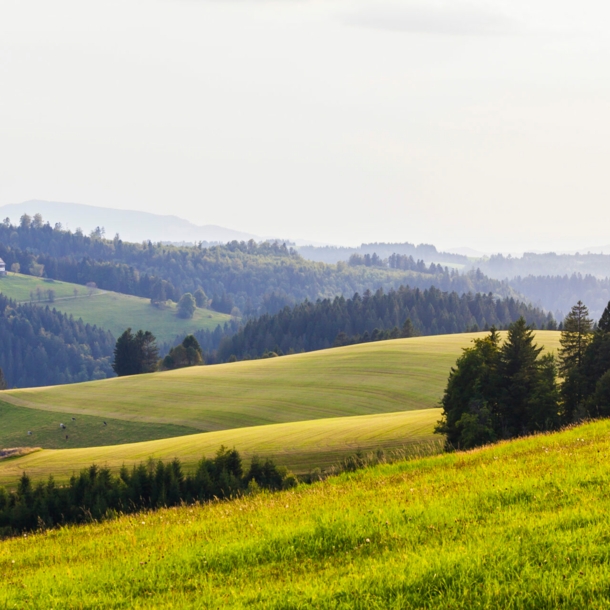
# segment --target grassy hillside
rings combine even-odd
[[[331,608],[335,609],[476,608],[607,608],[609,577],[607,518],[610,507],[609,485],[610,423],[606,420],[556,434],[515,441],[468,453],[450,454],[361,471],[275,495],[258,495],[223,503],[134,515],[111,522],[75,527],[8,540],[0,544],[0,605],[7,608],[39,607],[52,608]]]
[[[112,332],[116,338],[127,328],[151,330],[160,342],[173,340],[178,334],[187,334],[202,329],[212,329],[230,319],[228,315],[205,309],[197,309],[192,319],[181,319],[176,314],[176,305],[172,304],[163,309],[154,308],[148,299],[106,291],[96,290],[90,295],[87,287],[58,281],[51,281],[24,275],[10,274],[0,279],[0,292],[19,302],[30,302],[30,294],[34,294],[34,304],[53,307],[59,311]],[[55,290],[55,299],[53,303],[48,302],[47,293],[50,289]],[[38,300],[38,290],[42,300]]]
[[[67,479],[75,472],[92,464],[105,465],[117,470],[124,464],[136,464],[150,457],[167,460],[179,457],[187,469],[193,468],[203,456],[212,457],[221,445],[237,448],[245,459],[255,455],[264,457],[271,456],[279,464],[287,466],[296,473],[305,473],[315,468],[325,468],[338,463],[341,459],[358,451],[373,451],[380,448],[395,449],[400,448],[410,452],[427,451],[433,447],[440,449],[440,438],[433,434],[433,428],[440,415],[439,409],[427,409],[422,411],[411,411],[387,414],[337,418],[251,427],[122,445],[76,449],[44,450],[16,459],[0,460],[0,485],[14,486],[24,470],[34,479],[46,479],[51,473],[59,481]]]
[[[156,423],[142,424],[138,422],[78,414],[73,421],[71,415],[49,411],[19,407],[0,401],[0,448],[32,446],[58,449],[123,444],[191,434],[199,430],[179,425]],[[62,422],[67,429],[59,427]]]
[[[26,302],[42,300],[48,304],[48,290],[54,290],[56,299],[73,298],[75,297],[74,289],[82,296],[88,294],[86,287],[73,284],[26,275],[18,274],[13,274],[12,272],[0,278],[0,292],[4,294],[8,297],[18,302]]]
[[[63,386],[6,391],[0,395],[2,400],[20,406],[65,413],[106,417],[144,423],[174,424],[208,431],[276,423],[434,408],[440,399],[450,369],[463,348],[468,346],[475,334],[462,334],[397,340],[363,344],[278,358],[195,368]],[[552,351],[558,347],[559,332],[542,331],[537,334],[538,341]]]

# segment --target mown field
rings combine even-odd
[[[273,458],[276,463],[286,466],[297,474],[303,474],[317,468],[325,469],[336,464],[343,458],[361,451],[365,453],[379,449],[400,450],[412,453],[440,451],[441,439],[433,433],[433,428],[440,415],[440,409],[427,409],[422,411],[411,411],[387,414],[336,418],[251,427],[129,444],[75,449],[43,450],[18,458],[0,460],[0,485],[14,487],[18,479],[24,471],[35,480],[47,479],[51,473],[57,481],[67,480],[73,473],[94,463],[118,470],[123,464],[130,465],[137,464],[150,458],[169,460],[179,456],[186,470],[192,470],[202,457],[212,457],[222,445],[237,448],[246,460],[254,455]]]
[[[176,314],[176,304],[170,304],[161,309],[152,306],[149,299],[142,298],[108,291],[96,290],[90,295],[88,289],[84,286],[56,281],[51,281],[24,275],[15,275],[11,273],[0,279],[0,292],[19,302],[30,302],[30,294],[34,293],[33,303],[54,308],[76,319],[80,318],[85,322],[111,331],[116,338],[127,328],[151,330],[160,342],[171,341],[178,335],[185,335],[201,329],[213,329],[229,320],[230,316],[206,309],[196,309],[192,319],[181,319]],[[55,290],[56,296],[54,303],[47,302],[46,292],[50,289]],[[40,302],[37,297],[38,288],[42,298]]]
[[[187,369],[62,386],[4,391],[0,400],[19,406],[74,415],[88,415],[145,423],[172,424],[208,431],[336,417],[377,414],[437,407],[451,367],[461,352],[477,334],[462,334],[413,338],[363,344],[277,358]],[[551,350],[558,348],[559,332],[539,331],[537,340]]]
[[[607,608],[609,604],[610,546],[607,523],[610,510],[610,422],[604,420],[559,433],[514,441],[467,453],[448,454],[372,468],[273,495],[262,494],[220,503],[143,513],[106,522],[29,535],[0,543],[0,608],[314,608],[318,609],[493,608]]]
[[[192,434],[199,431],[192,428],[171,424],[150,423],[143,425],[138,422],[85,415],[73,416],[55,412],[17,407],[0,400],[0,448],[31,446],[59,449],[128,443]],[[65,429],[59,427],[63,422]]]

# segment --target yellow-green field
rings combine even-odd
[[[113,521],[35,534],[0,542],[0,608],[97,608],[208,608],[380,610],[423,608],[442,609],[561,609],[609,608],[610,548],[608,529],[610,470],[610,422],[602,421],[558,433],[510,442],[468,453],[457,453],[372,468],[281,493],[254,495],[232,501],[132,515]]]
[[[1,400],[18,406],[78,415],[89,415],[149,423],[179,425],[207,431],[335,417],[417,410],[437,407],[450,370],[461,352],[479,333],[411,338],[363,344],[277,358],[194,368],[62,386],[5,391],[0,396]],[[559,332],[539,331],[536,340],[551,350],[558,348]]]
[[[160,342],[171,341],[179,335],[184,335],[203,329],[212,330],[229,320],[230,316],[206,309],[196,309],[192,319],[179,318],[176,314],[176,304],[171,303],[162,309],[152,306],[149,299],[132,296],[109,291],[95,290],[90,294],[85,286],[56,281],[50,281],[35,277],[11,273],[0,279],[0,292],[19,302],[30,302],[30,294],[34,293],[34,304],[50,307],[88,323],[111,331],[116,338],[127,328],[150,330]],[[46,292],[50,289],[55,290],[56,296],[54,303],[47,302]],[[37,300],[37,290],[41,291],[42,301]]]
[[[202,457],[212,457],[221,445],[237,448],[245,459],[258,455],[262,457],[272,456],[274,461],[298,473],[305,473],[316,468],[327,468],[337,463],[343,458],[359,451],[367,452],[382,448],[421,451],[423,445],[440,449],[441,439],[433,434],[434,425],[440,416],[440,409],[428,409],[421,411],[411,411],[387,414],[336,418],[251,427],[129,444],[75,449],[43,450],[18,458],[0,460],[0,485],[13,487],[24,470],[35,480],[46,479],[51,473],[57,481],[67,480],[73,473],[94,463],[117,470],[124,464],[137,464],[150,458],[168,460],[179,457],[187,470],[192,469]]]

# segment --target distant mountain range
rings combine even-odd
[[[246,241],[250,239],[261,240],[258,236],[213,225],[198,226],[186,220],[173,215],[159,215],[140,211],[115,209],[71,203],[32,200],[21,203],[0,206],[0,221],[7,217],[16,225],[24,213],[32,216],[37,213],[41,214],[44,220],[52,224],[61,223],[64,228],[73,230],[80,228],[87,234],[99,226],[104,228],[106,237],[111,238],[118,232],[123,240],[134,242],[140,242],[145,240],[169,242],[214,242],[225,243],[233,240]]]

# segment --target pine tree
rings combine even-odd
[[[589,413],[597,417],[610,415],[610,405],[605,398],[608,385],[608,380],[606,375],[610,370],[610,302],[605,309],[599,321],[591,341],[585,351],[582,368],[583,388],[583,400]],[[606,377],[603,383],[601,380]]]
[[[500,389],[499,412],[501,436],[508,438],[521,435],[531,430],[529,418],[529,413],[534,395],[539,381],[539,367],[538,358],[543,349],[534,343],[534,332],[526,323],[523,317],[510,325],[507,339],[500,351],[499,376]]]
[[[6,380],[4,376],[2,368],[0,368],[0,391],[3,390],[7,389],[8,387]]]
[[[561,347],[559,351],[559,370],[564,379],[561,390],[564,406],[564,415],[567,422],[572,422],[583,408],[583,402],[585,391],[585,379],[583,361],[588,347],[593,337],[592,333],[593,323],[589,316],[588,308],[579,300],[564,320],[560,341]]]
[[[157,370],[158,358],[158,350],[155,336],[149,331],[145,331],[139,330],[135,336],[136,348],[136,356],[139,366],[138,373],[149,373]]]
[[[127,328],[117,340],[114,351],[114,360],[112,367],[116,374],[120,376],[134,375],[139,373],[139,365],[137,357],[137,349],[135,343],[135,338],[131,331],[131,328]]]

